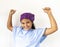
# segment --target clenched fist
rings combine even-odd
[[[43,11],[48,14],[52,13],[51,12],[51,8],[47,7],[43,8]]]
[[[9,13],[9,15],[13,15],[16,11],[16,10],[11,9]]]

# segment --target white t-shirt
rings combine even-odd
[[[15,26],[15,28],[14,26],[12,31],[13,33],[14,43],[14,47],[39,47],[39,44],[47,37],[43,35],[45,34],[44,33],[46,28],[41,28],[35,29],[31,29],[27,31],[25,30],[21,27],[19,27]]]

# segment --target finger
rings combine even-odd
[[[16,10],[11,9],[11,12],[15,12]]]
[[[45,7],[44,10],[50,10],[50,8],[49,7]]]

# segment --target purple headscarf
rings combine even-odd
[[[23,19],[28,19],[32,21],[33,23],[34,19],[34,14],[30,13],[23,13],[22,15],[21,13],[20,21]]]

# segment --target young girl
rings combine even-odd
[[[47,13],[48,16],[50,20],[51,27],[49,28],[38,28],[36,29],[33,22],[34,22],[34,17],[35,15],[31,13],[25,13],[21,14],[20,20],[21,24],[21,26],[17,27],[19,26],[14,26],[13,28],[12,24],[12,18],[13,14],[17,11],[13,10],[10,11],[7,23],[7,27],[12,33],[13,31],[14,40],[14,44],[15,46],[13,47],[39,47],[39,44],[45,39],[47,35],[54,33],[57,29],[57,24],[53,16],[50,8],[48,7],[46,7],[42,10],[46,13]]]

